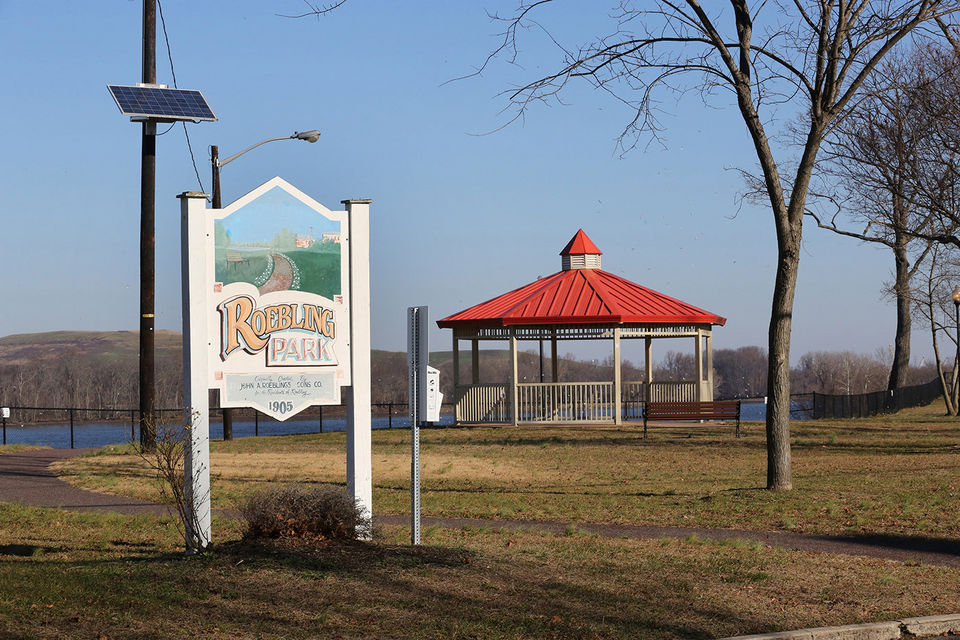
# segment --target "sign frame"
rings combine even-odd
[[[241,201],[247,202],[277,186],[311,208],[323,207],[277,176],[224,209],[214,210],[206,208],[207,193],[185,192],[177,196],[181,201],[181,271],[183,298],[183,349],[185,420],[189,435],[184,462],[186,508],[188,515],[185,534],[188,552],[205,548],[211,542],[211,525],[209,431],[209,390],[216,371],[211,368],[210,354],[220,334],[211,332],[209,306],[215,295],[212,276],[215,272],[210,249],[213,245],[213,215],[238,208]],[[349,308],[345,322],[339,331],[349,347],[338,361],[349,369],[349,386],[340,384],[340,388],[347,411],[347,491],[368,521],[372,521],[372,469],[371,446],[369,218],[370,199],[341,200],[345,207],[340,228],[351,241],[342,276],[345,284],[341,294]]]

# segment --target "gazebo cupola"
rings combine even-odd
[[[568,271],[574,269],[600,269],[602,253],[581,228],[574,237],[570,240],[560,253],[562,259],[561,266],[563,271]]]
[[[724,318],[601,269],[601,252],[581,228],[560,252],[562,270],[437,321],[438,327],[453,329],[454,388],[457,423],[497,422],[517,424],[521,422],[611,422],[616,424],[637,416],[638,401],[704,401],[713,399],[712,326],[725,324]],[[559,382],[558,340],[611,340],[614,365],[612,379],[606,382]],[[695,380],[653,382],[652,341],[667,338],[685,338],[694,340]],[[540,342],[542,363],[544,340],[551,344],[550,382],[544,380],[543,366],[538,383],[519,380],[517,348],[520,340]],[[482,341],[509,341],[510,355],[509,380],[480,381],[478,342]],[[621,340],[643,339],[645,344],[645,375],[643,380],[621,380]],[[471,384],[462,384],[460,375],[460,341],[471,343]]]

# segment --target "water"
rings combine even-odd
[[[253,421],[234,421],[234,437],[252,437],[256,433],[262,436],[271,436],[328,432],[341,432],[346,430],[346,418],[324,418],[321,425],[319,420],[290,420],[283,422],[261,420],[258,427]],[[106,422],[75,424],[73,438],[75,448],[99,447],[111,444],[120,444],[138,440],[139,436],[138,429],[132,429],[130,423]],[[40,445],[56,448],[71,448],[70,424],[14,425],[8,421],[6,429],[6,443]],[[741,417],[743,421],[764,421],[766,412],[766,404],[762,401],[742,402]],[[372,417],[372,429],[383,429],[392,428],[410,428],[410,420],[407,415],[389,417]],[[798,402],[791,402],[791,417],[795,420],[809,419],[810,415]],[[214,439],[223,439],[222,422],[211,422],[210,437]],[[449,426],[454,424],[453,414],[443,414],[438,425]]]
[[[253,421],[234,421],[233,428],[234,437],[252,437],[257,433],[261,436],[270,436],[332,432],[342,432],[346,430],[346,420],[342,418],[324,418],[321,425],[320,420],[290,420],[283,422],[261,420],[258,427]],[[75,448],[101,447],[106,445],[128,443],[139,439],[139,429],[131,429],[130,423],[105,422],[75,423],[73,437]],[[6,428],[6,444],[25,444],[49,446],[53,448],[71,448],[69,423],[34,425],[14,425],[8,421]],[[372,429],[386,429],[391,427],[391,419],[387,417],[372,417]],[[392,428],[410,428],[410,420],[408,416],[393,416]],[[222,423],[218,421],[210,424],[210,438],[223,439]],[[439,425],[448,426],[453,424],[453,415],[441,415]]]

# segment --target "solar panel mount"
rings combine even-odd
[[[202,93],[196,90],[171,89],[163,85],[140,85],[135,86],[115,85],[106,85],[123,115],[129,116],[134,120],[144,120],[158,122],[190,121],[197,122],[218,120]]]

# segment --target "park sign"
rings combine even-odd
[[[183,292],[184,417],[190,440],[184,452],[184,509],[190,516],[184,526],[187,549],[203,549],[211,540],[209,389],[220,389],[222,407],[254,407],[282,421],[311,405],[339,404],[342,391],[347,411],[346,486],[365,519],[372,519],[371,413],[370,378],[369,199],[342,200],[346,211],[331,211],[281,179],[274,178],[221,210],[206,208],[206,194],[190,191],[181,193],[181,269]]]
[[[349,271],[350,237],[346,211],[331,211],[277,176],[222,209],[210,209],[203,230],[207,267],[203,285],[209,292],[206,302],[209,388],[219,389],[222,407],[253,407],[282,421],[313,405],[341,404],[341,387],[351,385]]]

